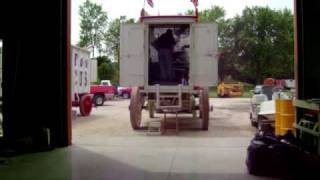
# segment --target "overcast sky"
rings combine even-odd
[[[287,8],[293,10],[293,0],[199,0],[199,6],[198,8],[200,11],[215,5],[221,6],[225,9],[227,18],[235,16],[237,14],[241,14],[242,10],[247,6],[268,6],[273,9],[280,9]],[[144,0],[90,0],[96,3],[102,5],[104,12],[105,10],[108,14],[109,21],[118,17],[122,15],[132,18],[138,19],[140,15],[140,11],[144,4]],[[149,14],[154,15],[177,15],[178,13],[182,13],[189,9],[194,9],[194,7],[190,0],[153,0],[154,4],[153,8],[149,7],[147,3],[145,3],[145,8]],[[79,40],[79,30],[80,32],[79,23],[80,23],[78,14],[79,6],[86,0],[72,0],[71,35],[71,40],[72,44],[76,44]]]

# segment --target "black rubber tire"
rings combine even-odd
[[[103,106],[104,104],[105,99],[103,95],[97,94],[99,95],[94,95],[93,102],[95,105],[96,106]]]
[[[127,99],[131,98],[130,97],[128,93],[124,93],[122,96],[123,98]]]

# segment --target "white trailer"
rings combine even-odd
[[[98,68],[97,61],[96,59],[92,59],[88,62],[91,62],[89,63],[90,67],[90,82],[93,83],[97,82],[98,78],[97,70]]]
[[[208,88],[211,86],[216,86],[218,81],[218,73],[217,50],[218,45],[217,36],[218,29],[216,23],[198,23],[196,16],[147,16],[141,18],[141,22],[136,24],[122,24],[120,38],[120,86],[134,87],[131,94],[130,111],[130,116],[131,124],[133,129],[138,129],[142,128],[141,121],[141,112],[143,108],[149,110],[150,117],[153,117],[154,112],[161,113],[170,110],[176,110],[180,113],[189,113],[193,114],[194,118],[200,118],[202,123],[202,130],[208,130],[209,124],[209,107]],[[172,31],[176,43],[170,55],[172,62],[171,67],[166,69],[171,69],[173,78],[165,79],[163,75],[163,66],[162,64],[163,56],[159,55],[160,51],[153,46],[153,42],[160,36],[169,29]]]
[[[97,72],[91,72],[92,66],[91,68],[90,51],[88,51],[88,50],[74,46],[72,46],[71,53],[71,92],[72,106],[79,106],[81,115],[85,116],[89,115],[92,109],[92,96],[90,93],[91,78],[91,74]]]

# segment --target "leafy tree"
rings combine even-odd
[[[99,66],[103,63],[110,63],[111,61],[111,59],[107,56],[99,56],[95,59],[97,59],[97,65]]]
[[[134,19],[127,19],[127,17],[125,16],[120,16],[120,18],[117,18],[110,22],[109,27],[106,34],[105,35],[104,39],[106,46],[106,50],[109,55],[111,55],[111,56],[114,61],[111,63],[111,61],[109,62],[113,65],[109,67],[114,69],[111,70],[112,74],[113,73],[112,77],[110,77],[111,80],[114,85],[118,85],[119,83],[119,72],[120,52],[120,25],[124,23],[133,23],[134,21]]]
[[[110,22],[109,27],[106,34],[105,35],[105,42],[107,49],[108,54],[112,55],[115,61],[119,62],[120,48],[120,25],[124,23],[133,23],[134,21],[134,19],[127,19],[127,17],[125,16],[120,16],[120,18],[117,18]]]
[[[108,21],[107,13],[102,10],[102,6],[92,2],[90,0],[86,0],[79,8],[80,22],[80,40],[78,44],[78,46],[82,47],[86,47],[91,46],[93,49],[93,58],[95,49],[96,48],[100,54],[103,52],[102,43],[107,26],[107,19]]]
[[[119,63],[117,62],[113,62],[113,66],[115,70],[113,76],[113,78],[111,80],[113,84],[114,85],[118,86],[119,84]]]
[[[218,22],[224,19],[225,15],[225,11],[222,7],[216,6],[212,6],[208,9],[204,9],[206,10],[201,11],[198,13],[199,17],[199,21],[202,22]],[[189,10],[185,13],[188,15],[193,15],[195,14],[194,10]]]
[[[113,66],[111,62],[103,62],[98,68],[98,75],[100,80],[111,80],[113,77],[114,72],[114,68],[111,66]]]
[[[234,52],[234,28],[233,23],[234,25],[234,19],[228,19],[226,20],[222,20],[219,24],[219,47],[218,62],[218,66],[219,78],[223,80],[226,75],[230,75],[233,77],[239,77],[240,72],[239,71],[234,61],[237,55]]]
[[[119,75],[118,64],[117,62],[113,62],[106,56],[99,56],[101,57],[97,57],[98,65],[98,79],[101,80],[111,80],[111,81],[113,85],[117,85],[119,80]]]
[[[198,14],[199,18],[199,22],[213,22],[217,23],[218,27],[218,28],[219,42],[221,38],[223,38],[221,33],[225,27],[226,24],[225,19],[225,11],[223,8],[223,7],[216,6],[212,6],[208,9],[204,9],[204,10],[199,12]],[[188,15],[195,15],[194,10],[189,10],[185,13]]]
[[[257,83],[261,83],[265,77],[284,78],[291,78],[293,74],[293,17],[290,11],[286,9],[284,10],[273,10],[267,7],[254,7],[244,9],[242,16],[235,17],[233,21],[233,27],[230,33],[231,44],[230,45],[223,47],[232,49],[232,53],[231,57],[234,58],[234,63],[244,79]]]
[[[286,9],[282,10],[273,10],[267,7],[259,7],[245,8],[241,16],[237,16],[229,19],[225,19],[225,12],[223,8],[216,6],[199,12],[199,18],[200,22],[215,22],[218,24],[219,48],[219,76],[222,80],[226,75],[230,75],[233,77],[243,81],[255,83],[260,82],[266,77],[283,78],[292,78],[293,74],[293,59],[294,55],[293,40],[293,16],[290,10]],[[190,10],[186,14],[194,14],[194,11]]]

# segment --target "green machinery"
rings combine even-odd
[[[320,100],[314,100],[316,99],[312,100],[296,100],[293,102],[295,107],[296,107],[296,122],[294,125],[297,131],[297,138],[299,138],[303,143],[302,145],[307,149],[319,155],[320,155]]]

